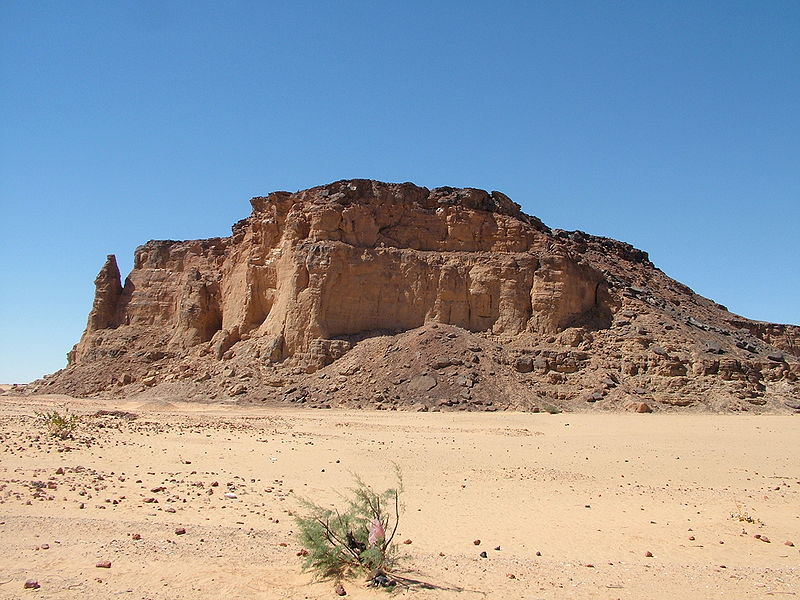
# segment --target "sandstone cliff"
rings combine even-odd
[[[32,390],[73,393],[290,401],[316,406],[368,406],[425,410],[592,409],[693,407],[716,410],[787,410],[800,408],[800,327],[749,321],[694,293],[656,269],[643,252],[621,242],[577,232],[551,230],[500,192],[351,180],[293,193],[281,192],[251,199],[252,215],[234,225],[231,237],[189,241],[152,241],[136,249],[134,268],[122,285],[114,256],[109,256],[96,280],[96,297],[82,339],[69,354],[69,367],[33,385]]]

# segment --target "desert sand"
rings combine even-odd
[[[317,582],[302,570],[292,513],[299,509],[298,497],[334,504],[355,473],[381,490],[393,484],[393,461],[401,467],[405,488],[399,535],[406,558],[401,573],[424,584],[396,588],[394,596],[431,599],[524,598],[790,598],[800,593],[800,420],[795,416],[624,414],[433,413],[325,410],[148,401],[93,401],[60,396],[0,397],[0,598],[263,599],[336,598],[332,582]],[[82,416],[75,438],[60,442],[47,434],[34,412],[55,409]],[[343,583],[349,598],[383,598],[385,593],[352,579]],[[39,590],[22,589],[26,580],[38,580]],[[95,566],[109,560],[111,568]]]

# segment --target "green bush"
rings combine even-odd
[[[396,564],[398,557],[397,546],[393,541],[398,527],[401,508],[402,478],[397,469],[397,486],[378,493],[356,476],[354,487],[348,489],[347,495],[343,495],[344,507],[340,509],[326,508],[307,500],[300,500],[306,515],[294,517],[299,529],[299,540],[305,549],[301,554],[304,558],[303,569],[314,573],[322,579],[340,579],[359,574],[367,575],[373,585],[389,586],[394,584],[388,575]]]
[[[34,413],[43,420],[48,431],[52,435],[60,439],[64,440],[72,436],[80,421],[80,417],[66,413],[63,415],[56,410],[48,412],[38,412]]]
[[[551,414],[559,414],[562,412],[561,409],[556,406],[552,404],[546,403],[542,403],[542,407],[543,411],[548,413]]]

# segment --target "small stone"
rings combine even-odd
[[[511,573],[507,573],[506,576],[510,579],[516,579],[516,578],[515,574]]]
[[[652,552],[648,551],[645,553],[645,557],[653,557],[653,556]]]
[[[96,564],[97,569],[98,568],[103,568],[110,569],[112,565],[111,561],[101,561]]]
[[[542,556],[541,552],[539,551],[538,551],[534,554],[538,557]]]
[[[586,401],[592,403],[597,402],[603,399],[605,397],[604,396],[603,392],[599,391],[595,391],[586,397]]]
[[[186,534],[186,529],[182,527],[175,529],[175,534],[178,535],[182,535]]]
[[[695,541],[695,536],[689,536],[688,540],[689,539],[691,541]]]
[[[788,540],[784,542],[784,545],[792,547],[794,547],[794,543],[792,541],[788,541]]]
[[[296,553],[297,556],[304,557],[309,555],[309,551],[307,549],[303,548]]]
[[[766,536],[761,535],[759,539],[763,542],[767,543],[771,543],[769,538]]]
[[[378,571],[376,575],[370,580],[370,586],[378,588],[390,588],[395,586],[396,582],[388,577],[384,572]]]
[[[41,587],[38,581],[34,580],[26,580],[23,586],[24,589],[38,589]]]
[[[652,411],[651,407],[647,403],[643,402],[633,402],[628,404],[626,408],[631,411],[638,413],[651,413]]]
[[[224,494],[225,497],[229,499],[236,499],[237,497],[236,493],[228,492]]]
[[[486,551],[484,551],[480,553],[480,557],[483,558],[488,558],[488,555]]]
[[[58,475],[63,475],[65,472],[63,468],[64,467],[59,467],[56,471],[55,473]]]
[[[524,356],[519,358],[515,361],[514,366],[515,370],[521,373],[528,373],[533,371],[534,365],[534,360],[530,357]]]
[[[50,548],[49,544],[45,543],[40,546],[42,550],[48,550]]]
[[[135,540],[141,540],[142,538],[142,537],[139,533],[135,533],[132,535],[132,539]]]
[[[412,544],[412,540],[411,539],[407,539],[403,541],[403,544],[410,545],[408,544]]]
[[[164,509],[164,512],[171,513],[175,513],[176,511],[177,510],[173,507],[168,507]]]
[[[497,546],[493,549],[496,551],[501,551],[501,546]]]
[[[476,546],[481,544],[481,540],[479,539],[477,539],[473,541],[473,544],[476,545]]]
[[[414,392],[426,392],[434,388],[438,383],[434,377],[426,375],[423,375],[412,378],[408,385],[409,389]]]
[[[339,596],[343,596],[347,595],[347,593],[345,589],[341,583],[337,583],[335,587],[334,588],[335,593]]]

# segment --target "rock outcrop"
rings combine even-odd
[[[35,390],[84,394],[124,394],[290,401],[317,406],[370,406],[424,410],[571,409],[697,407],[714,410],[787,410],[798,397],[800,327],[747,321],[656,270],[645,252],[611,239],[548,228],[500,192],[350,180],[293,193],[281,192],[251,199],[252,215],[234,225],[231,237],[189,241],[151,241],[136,250],[133,270],[122,285],[114,256],[109,256],[96,280],[96,296],[83,337],[69,354],[69,366],[30,387]]]

